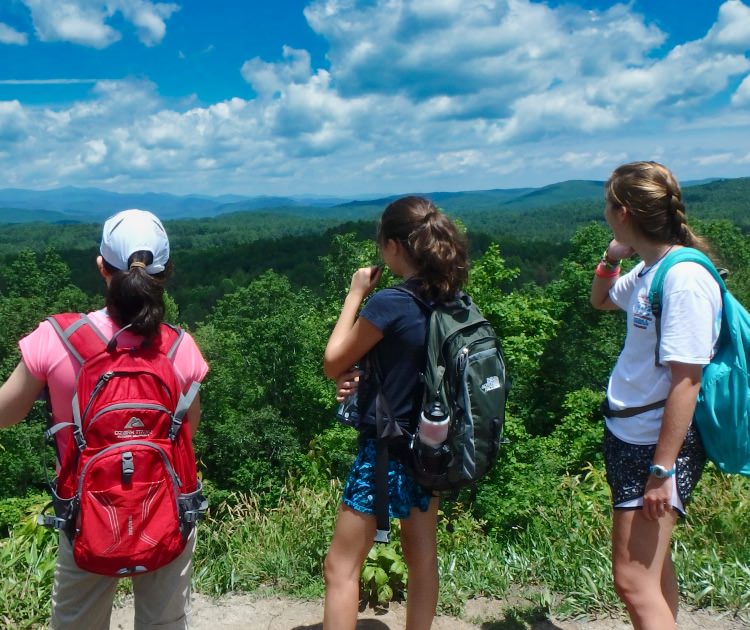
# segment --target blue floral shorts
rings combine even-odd
[[[344,504],[361,513],[375,515],[375,481],[376,439],[364,439],[361,445],[346,482],[342,500]],[[408,517],[413,507],[418,507],[423,513],[428,510],[431,494],[415,482],[399,461],[389,460],[388,473],[389,512],[391,518],[403,519]]]

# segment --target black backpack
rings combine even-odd
[[[450,416],[447,440],[437,448],[422,443],[419,438],[419,417],[412,422],[413,431],[407,432],[393,415],[380,387],[381,379],[377,369],[373,370],[378,391],[376,402],[377,435],[376,492],[377,542],[387,542],[389,530],[387,482],[388,445],[399,439],[408,441],[408,449],[400,457],[418,484],[435,492],[452,493],[473,484],[491,470],[497,460],[502,434],[507,394],[510,386],[500,342],[493,329],[467,294],[462,293],[451,303],[431,305],[403,285],[395,288],[411,295],[428,315],[427,357],[423,377],[421,413],[428,414],[437,406]]]

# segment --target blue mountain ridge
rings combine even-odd
[[[119,193],[96,188],[82,188],[67,186],[48,190],[30,190],[14,188],[0,189],[0,223],[44,222],[49,223],[82,223],[101,222],[117,211],[128,208],[138,208],[150,210],[165,220],[212,217],[230,213],[247,212],[266,212],[331,218],[354,219],[373,214],[401,195],[389,195],[378,198],[355,199],[330,196],[245,196],[229,194],[215,196],[194,194],[180,195],[150,192],[140,193]],[[547,206],[571,201],[601,199],[603,195],[603,182],[590,180],[570,180],[536,188],[493,189],[468,191],[413,193],[429,197],[439,206],[451,211],[521,210]],[[704,179],[697,183],[713,182],[717,179]]]

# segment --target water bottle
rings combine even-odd
[[[359,415],[358,392],[354,392],[340,404],[335,418],[340,422],[344,424],[355,428],[359,428]]]
[[[336,415],[336,419],[343,424],[355,428],[359,428],[360,421],[359,410],[359,402],[358,402],[360,387],[362,384],[362,377],[357,382],[357,387],[339,406]],[[352,369],[361,372],[360,365],[356,363]]]
[[[416,457],[422,469],[430,475],[440,475],[443,471],[443,467],[448,455],[448,449],[445,443],[447,438],[450,421],[450,415],[439,400],[435,400],[427,410],[422,410],[419,421],[416,443]]]
[[[434,400],[428,410],[422,410],[420,417],[418,435],[421,442],[426,445],[435,448],[441,446],[447,438],[448,431],[450,420],[450,415],[439,400]]]

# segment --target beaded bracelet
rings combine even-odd
[[[619,271],[621,260],[618,260],[614,262],[610,261],[608,257],[608,248],[604,250],[604,251],[600,260],[601,263],[605,265],[605,267],[611,271],[614,271],[616,268]]]

